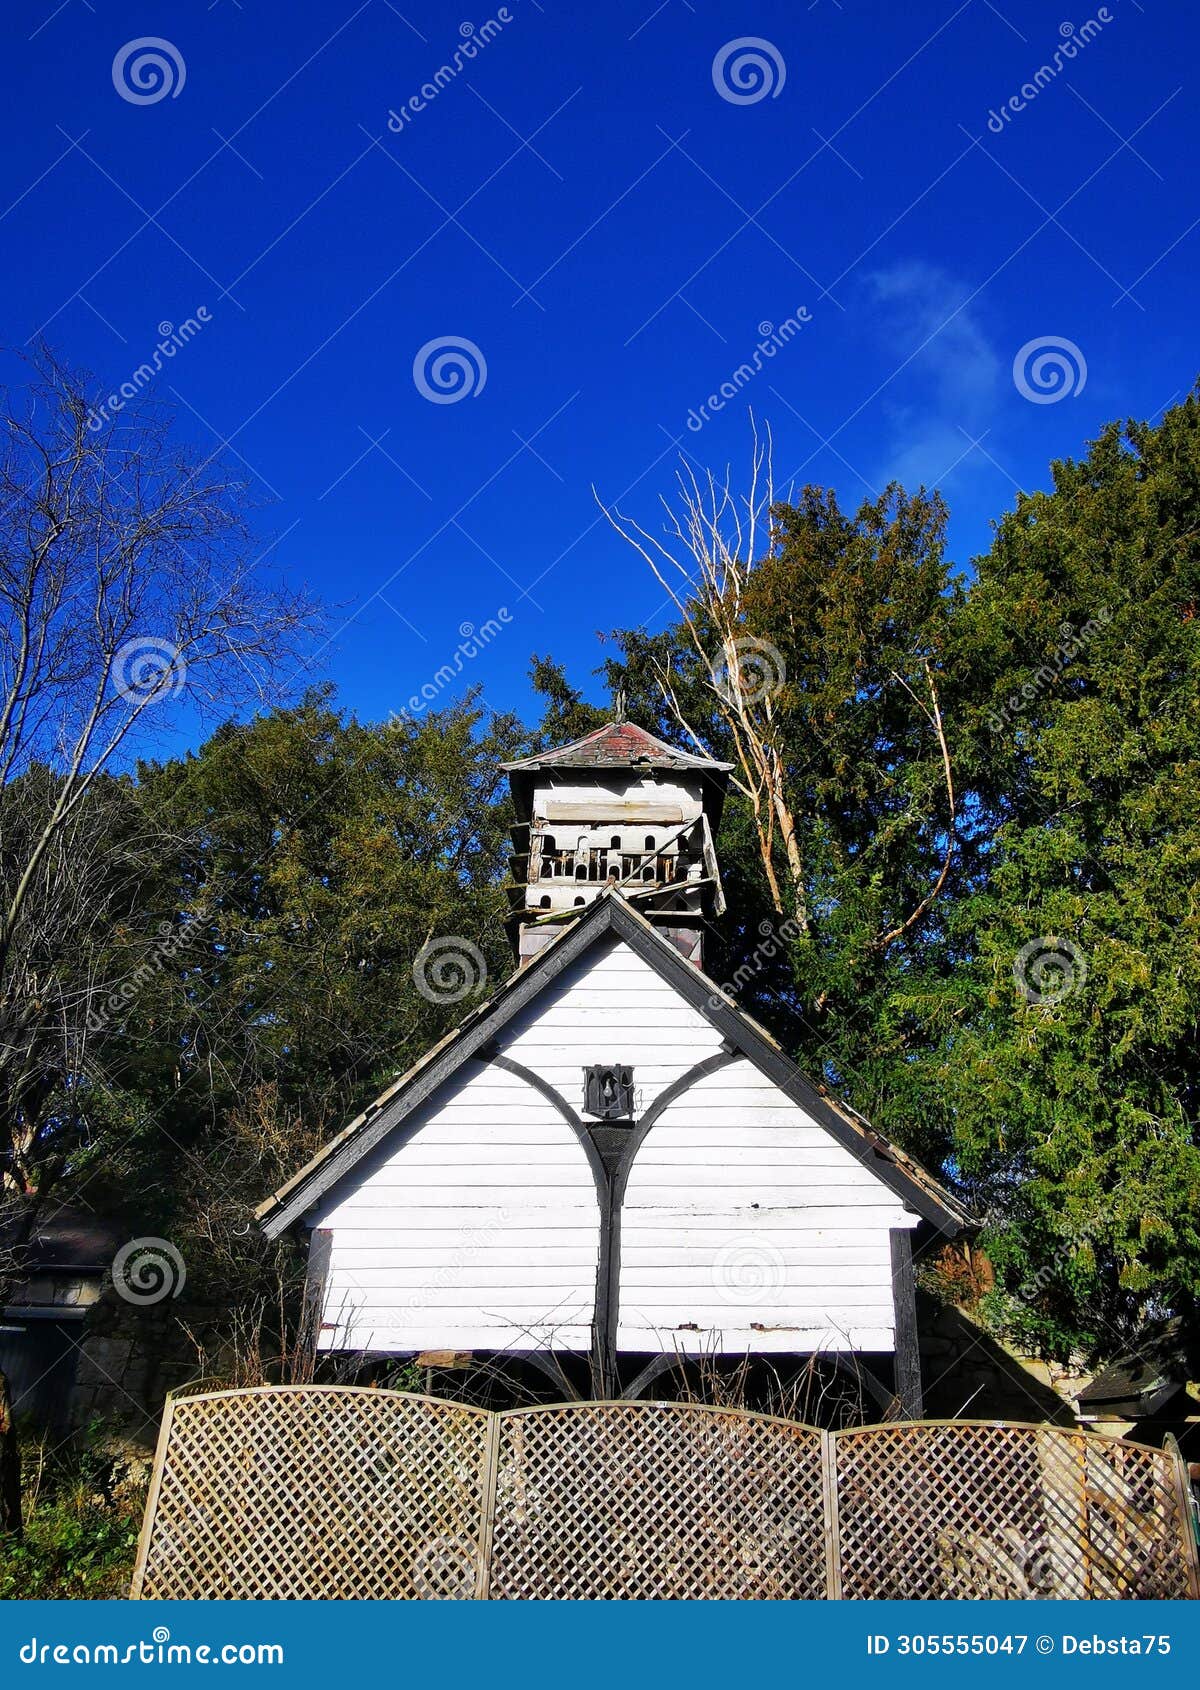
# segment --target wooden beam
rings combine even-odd
[[[890,1232],[892,1279],[895,1316],[895,1389],[902,1418],[919,1420],[923,1414],[923,1396],[916,1312],[916,1293],[910,1229],[894,1228]]]

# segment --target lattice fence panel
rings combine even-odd
[[[501,1415],[490,1580],[492,1599],[811,1599],[825,1596],[825,1529],[820,1432],[768,1417],[667,1403],[617,1403],[556,1407]]]
[[[1180,1598],[1190,1595],[1186,1534],[1174,1464],[1164,1452],[1055,1428],[956,1422],[911,1424],[840,1432],[835,1438],[842,1594],[852,1598],[1011,1598],[1119,1599]]]
[[[173,1401],[159,1456],[133,1593],[148,1598],[375,1598],[472,1597],[479,1585],[485,1470],[490,1418],[485,1412],[397,1393],[366,1389],[311,1386],[268,1388],[185,1397]]]
[[[856,1598],[1177,1598],[1195,1594],[1196,1565],[1178,1472],[1170,1454],[1089,1434],[981,1422],[914,1423],[827,1434],[765,1416],[670,1403],[575,1404],[497,1414],[409,1394],[309,1385],[180,1395],[169,1404],[132,1593],[146,1598],[411,1597],[804,1599],[839,1593]]]

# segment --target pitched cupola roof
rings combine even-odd
[[[693,754],[670,745],[633,723],[613,721],[569,744],[501,765],[506,772],[519,773],[568,768],[597,769],[625,769],[652,768],[677,771],[728,772],[733,764]]]

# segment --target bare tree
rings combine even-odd
[[[732,782],[750,803],[765,877],[776,913],[792,919],[800,933],[809,932],[810,916],[801,838],[789,792],[784,735],[776,700],[785,680],[782,657],[769,643],[752,635],[746,621],[746,604],[752,572],[774,543],[772,514],[776,504],[770,432],[761,440],[752,420],[752,452],[746,492],[736,493],[728,469],[720,480],[711,470],[698,475],[686,458],[678,474],[676,500],[662,499],[666,519],[663,539],[601,502],[602,510],[617,533],[640,554],[671,599],[700,664],[714,712],[730,736],[738,766]],[[889,678],[904,689],[935,734],[942,761],[950,818],[944,854],[934,886],[908,915],[872,941],[880,950],[912,927],[940,892],[949,871],[954,844],[955,797],[949,752],[933,668],[926,658],[919,663],[923,698],[908,679],[894,670]],[[655,676],[674,723],[703,755],[709,752],[681,702],[669,663],[656,663]]]
[[[129,896],[129,870],[140,850],[117,814],[129,790],[119,775],[151,735],[173,725],[176,711],[225,714],[270,698],[279,678],[295,671],[314,615],[310,602],[269,585],[257,560],[245,487],[219,459],[197,460],[171,438],[169,413],[150,404],[109,415],[87,377],[67,369],[44,349],[32,361],[29,387],[0,395],[0,1085],[7,1141],[0,1149],[0,1186],[12,1196],[34,1199],[39,1187],[39,1153],[48,1140],[46,1110],[83,1065],[90,1001],[104,985],[89,972],[90,942],[112,918],[115,897]]]

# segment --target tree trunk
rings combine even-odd
[[[20,1538],[22,1531],[20,1460],[15,1422],[7,1377],[0,1371],[0,1537],[7,1533]]]

